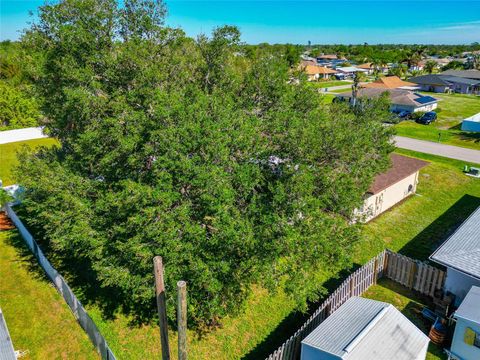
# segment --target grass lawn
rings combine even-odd
[[[36,260],[25,246],[15,230],[0,231],[0,304],[6,320],[15,350],[29,351],[27,355],[21,359],[100,359],[90,341],[59,294],[46,277],[43,276],[43,271],[37,264]]]
[[[4,144],[0,144],[0,178],[3,182],[3,186],[12,184],[16,182],[13,178],[12,171],[13,167],[18,163],[16,152],[24,146],[28,146],[33,148],[41,146],[45,146],[49,147],[58,143],[55,139],[47,138],[43,139],[39,139],[17,142]]]
[[[430,329],[431,324],[421,316],[421,311],[425,305],[428,305],[424,299],[411,291],[388,279],[380,279],[377,285],[372,286],[363,296],[363,297],[390,303],[396,307],[404,315],[421,330],[427,335]],[[440,347],[430,342],[426,359],[429,360],[434,360],[447,359],[446,355]]]
[[[460,124],[463,119],[480,112],[480,96],[457,94],[430,94],[430,95],[440,99],[438,111],[438,118],[436,122],[429,126],[418,124],[412,121],[404,121],[396,125],[397,134],[400,135],[425,140],[444,143],[458,146],[476,149],[480,149],[480,133],[464,132],[460,130]]]
[[[413,257],[425,260],[439,243],[480,204],[480,180],[465,176],[461,171],[464,163],[457,161],[412,152],[408,153],[434,162],[422,170],[417,194],[363,227],[364,235],[363,240],[356,247],[353,260],[357,264],[362,264],[386,247]],[[288,338],[306,320],[306,315],[295,311],[294,304],[283,292],[268,294],[263,288],[255,288],[246,306],[244,313],[235,318],[228,317],[223,320],[221,327],[199,338],[193,333],[189,333],[189,357],[196,359],[210,358],[221,359],[263,359],[274,349]],[[137,326],[131,325],[131,319],[119,313],[113,320],[104,317],[98,305],[90,304],[87,309],[101,329],[108,342],[121,359],[136,359],[159,356],[160,351],[157,324]],[[329,290],[334,290],[337,282],[317,268],[319,281],[325,283]],[[171,332],[171,351],[176,352],[175,334]]]
[[[421,171],[417,194],[362,227],[363,239],[356,247],[353,256],[354,264],[362,264],[386,247],[412,257],[425,260],[442,240],[472,212],[476,207],[480,206],[480,180],[466,176],[461,172],[464,162],[403,150],[397,151],[433,162]],[[293,302],[281,291],[275,294],[269,294],[263,289],[258,287],[253,290],[242,314],[234,318],[230,317],[223,319],[219,328],[200,337],[190,331],[188,338],[189,356],[193,359],[238,359],[249,360],[265,358],[299,328],[309,315],[296,312]],[[101,309],[101,304],[88,303],[88,299],[83,299],[79,290],[77,293],[119,359],[138,359],[160,357],[160,349],[157,324],[134,325],[131,318],[116,312],[113,317],[105,315]],[[318,274],[318,282],[324,284],[332,292],[339,282],[320,269],[311,269]],[[176,333],[172,332],[170,337],[172,353],[176,354]],[[312,304],[311,309],[315,310],[318,305]]]
[[[308,83],[312,86],[318,88],[325,88],[337,86],[347,85],[351,85],[352,83],[351,81],[333,80],[329,81],[321,81],[315,82],[313,81]]]

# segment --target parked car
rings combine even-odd
[[[430,111],[431,112],[427,112],[420,117],[420,118],[416,120],[416,122],[421,124],[428,125],[435,121],[437,119],[437,115],[436,112]]]
[[[407,111],[399,111],[401,112],[397,113],[397,117],[403,120],[405,120],[409,118],[410,118],[411,114],[411,112]]]

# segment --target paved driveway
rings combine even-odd
[[[397,147],[401,148],[445,157],[459,160],[469,162],[480,164],[480,150],[469,149],[455,146],[448,145],[427,141],[421,140],[398,136],[394,136],[394,140]]]

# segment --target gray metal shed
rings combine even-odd
[[[329,360],[333,359],[358,360],[383,360],[387,359],[406,360],[423,360],[426,356],[429,341],[428,337],[406,318],[403,314],[390,304],[360,297],[353,297],[348,300],[302,341],[301,360]]]
[[[16,360],[16,356],[6,323],[1,308],[0,309],[0,360]]]

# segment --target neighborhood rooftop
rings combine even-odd
[[[9,333],[8,329],[5,322],[2,310],[0,308],[0,360],[16,360],[16,356],[14,350]]]
[[[390,169],[383,173],[376,176],[373,183],[370,188],[368,192],[372,194],[376,194],[382,191],[390,186],[411,175],[415,173],[430,163],[421,160],[396,154],[391,155],[392,166]]]
[[[387,92],[389,93],[392,104],[411,106],[417,106],[424,105],[432,103],[436,103],[438,100],[432,97],[402,89],[369,88],[362,88],[358,90],[358,96],[360,97],[373,98],[381,96],[383,93]],[[351,92],[345,92],[337,95],[338,97],[345,98],[350,98],[353,96]]]
[[[430,259],[442,265],[453,268],[476,278],[480,279],[480,242],[479,238],[480,230],[480,207],[475,210],[449,238],[431,255]]]
[[[414,359],[426,346],[429,340],[422,332],[391,304],[359,297],[351,297],[302,341],[302,345],[331,354],[336,358],[352,360],[383,360],[387,359],[406,360]]]
[[[465,298],[455,313],[455,317],[478,323],[480,323],[480,287],[472,286],[470,290]]]
[[[391,89],[403,87],[412,87],[416,86],[416,84],[411,82],[407,82],[400,79],[399,77],[395,76],[384,76],[386,77],[382,77],[375,81],[364,85],[363,87],[366,88],[382,88]]]
[[[480,80],[480,71],[472,69],[473,70],[448,70],[441,73],[441,75],[447,75],[461,77],[463,78],[476,79]]]

